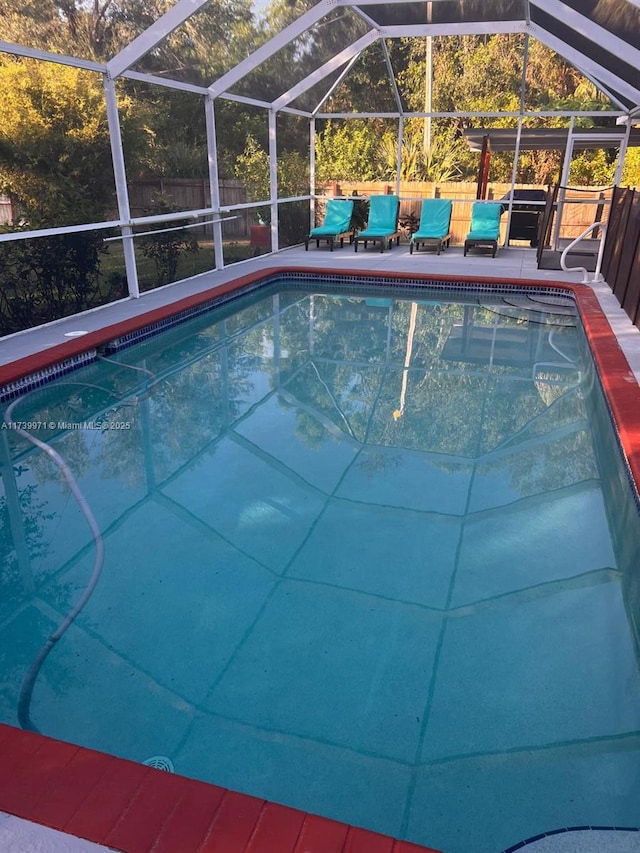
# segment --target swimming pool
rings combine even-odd
[[[27,396],[11,415],[48,439],[72,468],[103,532],[106,558],[95,594],[41,667],[28,710],[35,726],[47,733],[141,761],[160,752],[171,757],[178,772],[452,851],[492,851],[561,825],[637,825],[639,683],[634,640],[633,574],[637,564],[637,509],[571,301],[549,289],[523,292],[485,287],[472,296],[454,288],[366,290],[349,280],[323,287],[299,278],[258,291],[86,367]],[[5,491],[6,529],[18,534],[6,553],[1,610],[2,720],[16,724],[21,680],[42,643],[85,590],[94,562],[93,540],[56,467],[11,430],[1,431],[15,474]]]

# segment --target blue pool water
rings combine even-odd
[[[533,835],[566,826],[640,826],[640,686],[632,598],[640,538],[638,513],[572,303],[549,295],[531,297],[410,290],[369,293],[289,284],[269,287],[99,361],[23,397],[10,412],[13,420],[53,447],[71,470],[101,529],[105,556],[95,592],[39,668],[29,700],[29,720],[43,733],[140,761],[159,754],[169,756],[180,773],[455,853],[494,853]],[[0,429],[4,492],[0,498],[0,720],[16,725],[25,676],[46,639],[79,601],[95,568],[95,540],[57,464],[13,428]]]

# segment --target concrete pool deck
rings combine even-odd
[[[631,829],[601,828],[579,828],[564,830],[539,838],[511,848],[504,853],[517,853],[520,849],[524,853],[636,853],[640,848],[640,831]]]
[[[0,770],[0,811],[11,814],[3,820],[0,812],[0,849],[54,853],[111,849],[134,853],[148,851],[236,851],[319,852],[406,853],[428,849],[380,836],[230,792],[106,756],[104,766],[89,760],[90,751],[24,733],[0,726],[0,742],[4,770]],[[535,252],[529,249],[502,249],[495,259],[483,256],[462,257],[462,250],[454,248],[439,256],[428,253],[410,254],[405,245],[382,254],[376,251],[354,253],[349,247],[331,253],[325,248],[291,249],[146,293],[140,300],[126,300],[1,340],[0,358],[0,385],[13,374],[16,362],[38,369],[38,360],[47,350],[59,358],[84,346],[105,328],[130,323],[147,312],[163,311],[179,302],[227,285],[239,278],[282,266],[346,272],[393,273],[499,279],[514,282],[579,284],[582,274],[535,269]],[[549,835],[527,841],[514,840],[515,848],[534,853],[633,853],[640,850],[640,831],[581,830],[561,833],[549,826]],[[594,292],[636,381],[629,404],[635,406],[640,378],[640,333],[630,322],[605,283],[586,285]],[[39,823],[68,831],[71,836],[38,829]],[[38,823],[15,824],[10,815],[19,815]],[[93,840],[76,846],[75,836]],[[8,837],[15,847],[1,846]]]
[[[115,853],[113,849],[64,833],[0,812],[0,849],[6,853]],[[588,853],[637,853],[640,842],[640,832],[636,830],[589,830],[579,829],[560,832],[511,849],[515,853],[518,849],[528,853]]]

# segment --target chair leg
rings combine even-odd
[[[329,239],[329,243],[330,251],[333,252],[334,246],[334,240],[333,236],[330,236]]]
[[[309,243],[309,238],[305,238],[305,251],[308,251]]]

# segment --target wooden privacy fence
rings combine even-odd
[[[15,211],[11,200],[7,195],[0,194],[0,225],[9,225],[15,220]]]
[[[640,189],[637,189],[614,187],[602,262],[602,272],[618,301],[636,327],[640,328]]]
[[[131,182],[129,190],[129,200],[132,217],[148,215],[155,210],[160,196],[177,210],[196,210],[210,207],[211,201],[208,179],[173,179],[156,178]],[[219,184],[222,206],[243,204],[246,200],[246,193],[242,182],[237,180],[221,180]],[[239,218],[223,223],[223,237],[230,239],[245,237],[249,232],[249,211],[238,211]],[[205,226],[201,229],[192,229],[197,232],[211,230]]]
[[[461,245],[469,229],[471,205],[476,199],[476,182],[431,182],[401,181],[399,187],[401,220],[412,215],[419,220],[422,198],[453,198],[452,226],[453,243]],[[146,215],[151,211],[159,195],[163,196],[178,210],[202,209],[210,206],[209,184],[207,179],[179,179],[156,178],[132,182],[130,189],[130,204],[133,217]],[[366,196],[395,193],[395,183],[383,181],[352,182],[342,181],[319,184],[316,191],[327,196]],[[573,237],[594,221],[595,206],[570,205],[563,216],[562,236]],[[225,179],[220,181],[221,204],[225,206],[246,203],[246,193],[242,181]],[[239,211],[240,218],[223,224],[223,236],[227,239],[241,239],[249,235],[252,222],[250,211]],[[511,189],[510,183],[488,183],[487,200],[501,200]],[[501,223],[501,239],[506,235],[507,217],[503,215]],[[518,188],[547,189],[540,185],[518,184]],[[318,207],[319,216],[324,211],[321,203]],[[595,199],[599,190],[593,190]]]

